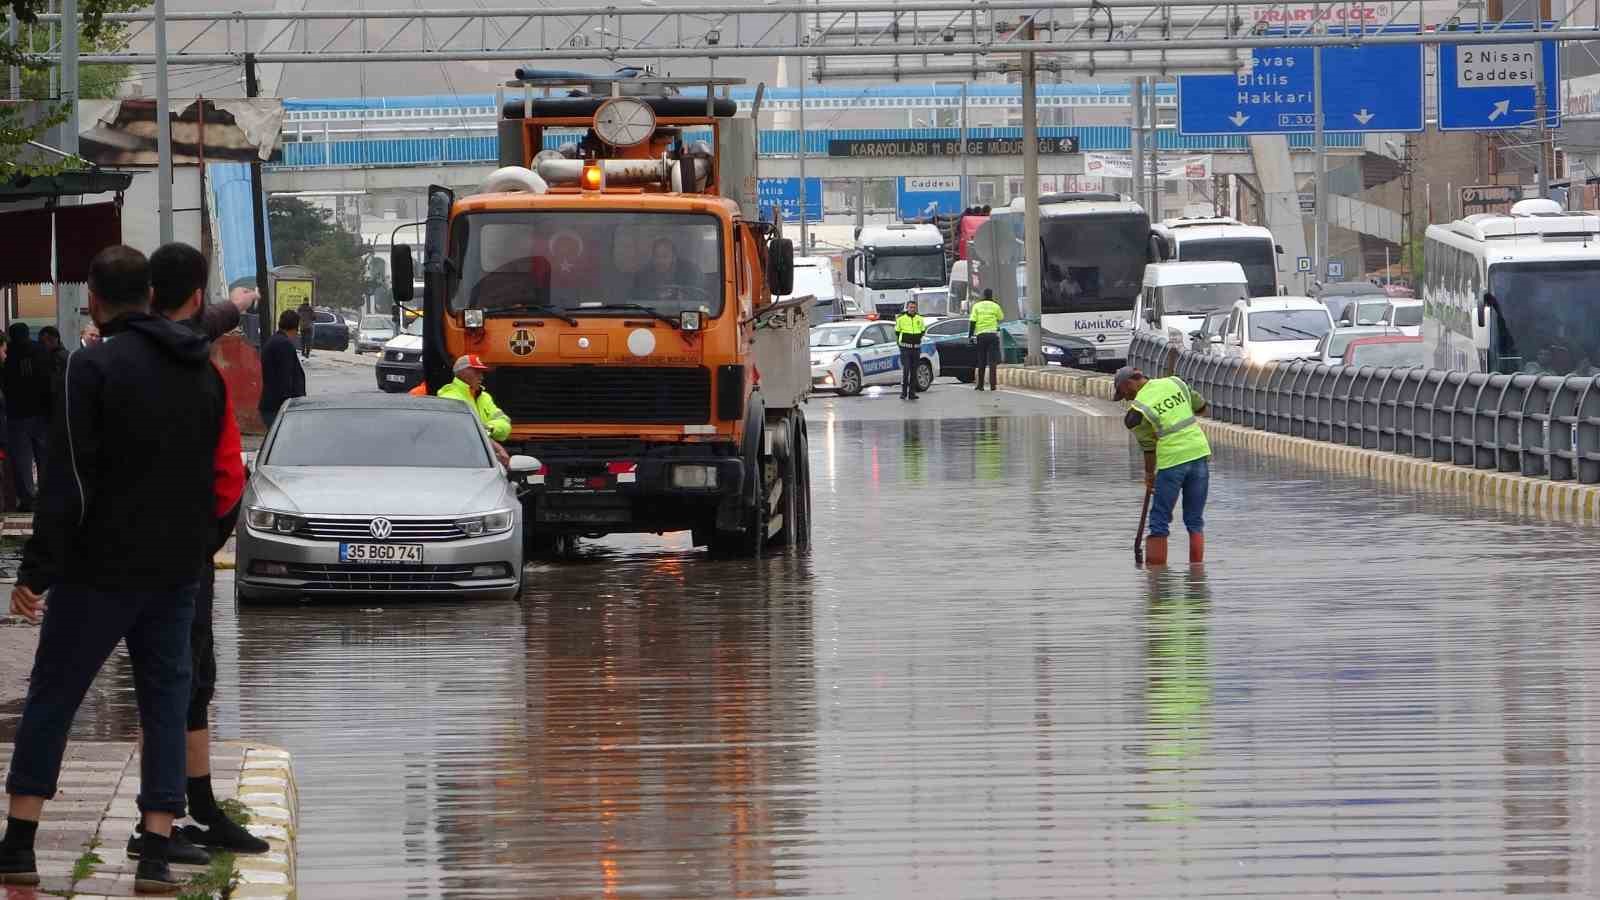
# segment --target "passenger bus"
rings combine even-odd
[[[1164,220],[1152,228],[1153,259],[1157,261],[1234,261],[1244,268],[1252,297],[1274,296],[1281,292],[1277,257],[1282,253],[1268,228],[1245,225],[1235,219],[1224,217],[1183,217]]]
[[[1600,362],[1600,216],[1593,213],[1565,213],[1554,201],[1535,199],[1517,202],[1508,214],[1476,214],[1451,223],[1430,225],[1426,232],[1421,290],[1424,306],[1422,333],[1425,364],[1437,369],[1511,374],[1594,375]]]
[[[1080,337],[1096,345],[1096,363],[1108,367],[1124,363],[1131,338],[1133,307],[1140,292],[1150,244],[1150,223],[1144,208],[1115,194],[1072,194],[1050,194],[1040,198],[1041,323],[1046,330]],[[1008,208],[994,210],[968,245],[970,290],[968,300],[975,300],[991,289],[1009,319],[1029,317],[1024,249],[1024,200],[1017,197]]]

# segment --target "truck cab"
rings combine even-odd
[[[892,318],[902,310],[916,288],[943,288],[946,284],[944,237],[936,225],[929,224],[866,225],[857,236],[857,249],[846,261],[846,278],[849,294],[864,311],[876,313],[880,318]]]
[[[524,496],[524,530],[532,551],[560,549],[576,537],[628,532],[692,531],[695,544],[747,556],[776,540],[804,543],[809,537],[809,481],[802,400],[809,382],[806,346],[808,302],[779,302],[792,289],[793,249],[774,223],[762,222],[742,187],[754,181],[754,129],[715,88],[735,82],[599,76],[521,70],[508,86],[523,95],[500,101],[500,168],[471,196],[456,198],[447,188],[431,187],[424,254],[423,364],[432,392],[451,381],[450,364],[459,354],[476,354],[491,367],[485,386],[513,422],[505,448],[542,461]],[[397,273],[410,269],[409,248],[400,247],[394,262]]]

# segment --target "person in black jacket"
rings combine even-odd
[[[299,342],[302,354],[306,358],[310,357],[314,342],[315,312],[309,301],[300,305],[296,311],[300,323]]]
[[[296,343],[302,324],[299,314],[292,310],[285,310],[279,317],[278,330],[264,345],[261,352],[262,386],[259,409],[266,426],[270,429],[282,405],[289,399],[306,396],[305,373],[296,354]]]
[[[14,491],[21,511],[27,512],[33,509],[36,484],[34,472],[35,463],[43,463],[49,427],[48,413],[51,390],[49,365],[37,343],[31,341],[27,323],[15,322],[9,328],[9,352],[0,375],[6,400],[7,445]]]
[[[37,879],[33,843],[45,799],[54,797],[71,722],[96,673],[121,641],[128,645],[143,734],[139,803],[144,834],[134,888],[140,892],[172,892],[180,886],[168,864],[173,821],[185,813],[185,713],[191,687],[189,635],[199,577],[214,535],[214,469],[227,397],[203,337],[149,313],[149,267],[142,253],[119,245],[97,254],[90,267],[89,308],[107,340],[70,356],[31,538],[26,543],[11,600],[12,613],[44,620],[6,784],[9,804],[6,832],[0,840],[0,875],[13,884]]]

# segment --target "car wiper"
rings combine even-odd
[[[679,327],[679,321],[645,304],[633,303],[586,303],[577,308],[581,311],[597,309],[608,310],[629,310],[643,312],[675,328]]]
[[[1259,325],[1254,327],[1269,334],[1282,336],[1282,332],[1272,328],[1263,325]]]
[[[1298,334],[1303,335],[1308,338],[1313,339],[1318,339],[1322,336],[1312,333],[1290,326],[1283,326],[1285,330]]]
[[[560,308],[544,304],[530,303],[514,303],[516,304],[500,305],[485,309],[485,313],[494,313],[508,311],[542,312],[576,327],[580,324],[578,320],[565,312]]]

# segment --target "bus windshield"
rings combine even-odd
[[[1277,274],[1275,246],[1270,238],[1226,238],[1182,241],[1179,246],[1180,261],[1230,261],[1239,263],[1244,269],[1252,298],[1276,295]]]
[[[1043,313],[1068,313],[1131,309],[1140,290],[1148,251],[1150,230],[1147,217],[1141,214],[1108,213],[1046,217],[1041,221]]]
[[[1499,263],[1489,269],[1489,286],[1495,302],[1492,370],[1499,372],[1559,375],[1594,375],[1600,356],[1600,303],[1595,294],[1595,285],[1600,278],[1600,260]]]
[[[642,305],[670,317],[694,309],[715,318],[723,308],[722,230],[718,218],[700,213],[522,211],[470,213],[457,218],[452,227],[449,255],[453,268],[449,292],[451,311],[480,307],[490,314],[527,314],[531,305],[587,314],[638,314],[628,305]]]
[[[940,286],[945,284],[945,259],[942,247],[927,247],[903,251],[899,250],[868,252],[866,260],[866,287],[873,289],[887,289]]]

